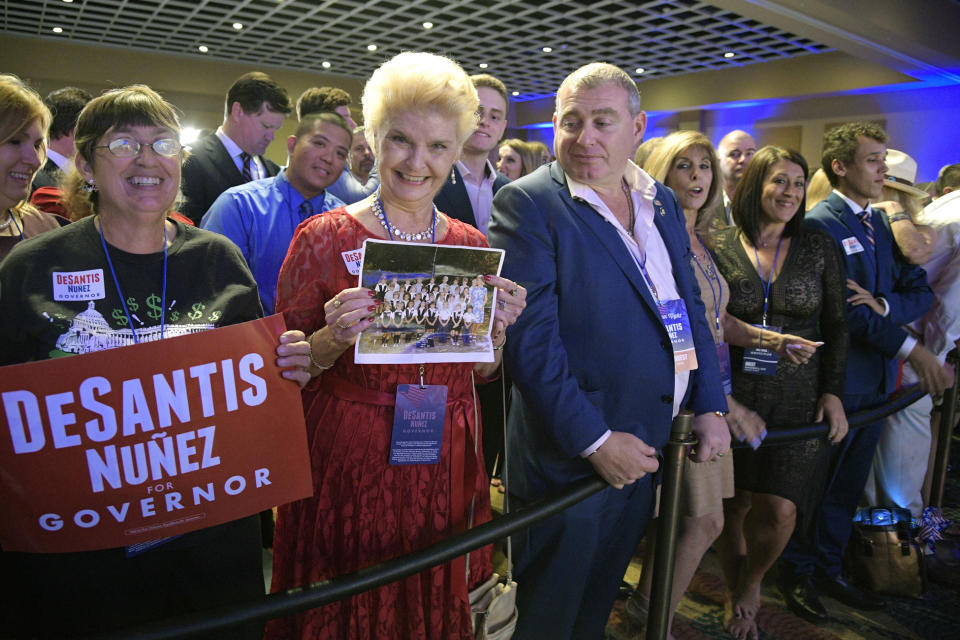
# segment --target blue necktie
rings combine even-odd
[[[298,209],[298,213],[302,222],[304,220],[313,215],[312,207],[309,201],[305,200],[299,205]]]
[[[858,213],[857,215],[864,227],[867,238],[871,246],[871,248],[875,250],[875,246],[876,244],[874,236],[874,228],[870,218],[871,218],[871,210],[867,209]]]

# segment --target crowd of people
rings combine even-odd
[[[747,131],[729,131],[715,146],[703,132],[679,131],[644,141],[646,121],[636,83],[616,66],[594,62],[573,71],[557,89],[553,146],[505,138],[509,103],[506,86],[489,74],[469,76],[452,59],[408,51],[383,63],[366,82],[362,97],[362,127],[353,120],[351,96],[338,87],[311,87],[295,101],[264,72],[245,73],[226,92],[223,124],[186,150],[175,107],[147,86],[133,85],[94,97],[70,86],[42,98],[14,75],[0,75],[0,324],[5,332],[0,365],[50,358],[72,317],[94,308],[111,328],[176,336],[187,318],[166,310],[151,327],[135,326],[128,306],[155,293],[180,304],[203,303],[206,330],[280,312],[290,330],[277,337],[276,358],[285,378],[300,385],[313,485],[312,497],[271,511],[170,539],[134,557],[120,549],[57,554],[0,552],[5,582],[0,609],[12,637],[55,637],[107,632],[262,595],[261,545],[272,548],[274,593],[338,577],[424,548],[491,519],[490,486],[508,463],[510,501],[522,507],[596,474],[610,487],[513,536],[518,596],[517,638],[601,638],[629,562],[646,535],[644,570],[625,610],[645,625],[650,596],[659,460],[678,412],[691,410],[697,442],[685,462],[671,616],[708,548],[716,544],[727,587],[724,626],[737,640],[758,639],[761,584],[772,569],[787,607],[810,622],[827,620],[823,595],[863,609],[881,608],[885,601],[846,579],[842,562],[858,505],[900,506],[922,519],[933,406],[953,381],[944,356],[960,343],[960,163],[943,167],[930,195],[915,186],[917,164],[874,123],[850,122],[826,131],[816,172],[796,150],[758,144]],[[216,636],[262,638],[474,638],[471,593],[493,574],[491,546],[339,602]],[[383,277],[371,287],[359,286],[356,256],[367,239],[504,249],[503,274]],[[413,384],[446,389],[439,461],[425,464],[390,464],[397,389]],[[467,344],[490,321],[494,361],[363,365],[354,362],[354,343],[367,330],[384,346]],[[48,294],[51,274],[103,265],[109,275],[101,299],[69,302]],[[896,415],[849,430],[847,415],[883,403],[897,388],[916,382],[928,395]],[[767,434],[817,422],[828,424],[826,436],[765,447]],[[298,118],[283,168],[263,155],[289,115]]]

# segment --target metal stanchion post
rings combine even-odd
[[[953,430],[956,423],[956,414],[958,398],[958,392],[960,392],[960,370],[955,370],[954,383],[952,388],[946,391],[941,408],[940,424],[936,451],[933,468],[929,504],[933,506],[942,507],[944,490]],[[960,354],[955,350],[948,355],[948,361],[952,362],[956,368],[960,360]]]
[[[693,412],[683,409],[673,421],[670,440],[664,451],[664,463],[663,478],[660,496],[658,522],[647,633],[646,640],[662,640],[666,638],[669,626],[670,603],[676,551],[675,547],[678,527],[679,497],[679,486],[682,475],[683,462],[688,450],[697,441],[692,432]]]

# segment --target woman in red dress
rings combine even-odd
[[[526,290],[507,279],[487,275],[486,282],[501,289],[493,333],[496,362],[387,365],[356,365],[352,353],[358,333],[374,325],[376,301],[372,290],[356,286],[357,275],[350,273],[342,252],[358,250],[367,238],[484,247],[487,241],[476,229],[434,210],[433,198],[445,182],[465,140],[476,127],[477,94],[469,78],[456,63],[437,55],[407,52],[383,64],[367,82],[362,100],[367,136],[377,152],[381,186],[377,193],[355,204],[318,215],[299,226],[279,276],[277,309],[284,314],[288,325],[310,334],[313,379],[303,394],[314,482],[314,497],[280,507],[274,545],[273,592],[346,574],[426,547],[465,530],[472,503],[474,524],[490,520],[488,483],[483,464],[472,382],[493,376],[499,366],[506,327],[514,322],[525,305]],[[269,623],[267,638],[355,638],[360,639],[473,638],[467,590],[483,582],[491,573],[490,547],[470,553],[469,588],[462,559],[336,603]],[[397,385],[421,382],[448,387],[439,464],[391,465],[389,459]]]

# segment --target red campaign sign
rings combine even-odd
[[[311,495],[312,486],[303,413],[297,384],[283,378],[275,363],[277,338],[285,329],[282,316],[276,316],[205,332],[92,353],[0,368],[0,543],[5,551],[68,552],[129,546],[220,524]]]

